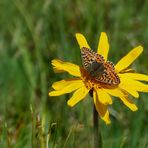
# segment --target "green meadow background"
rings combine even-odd
[[[81,65],[80,50],[75,38],[75,33],[79,32],[84,34],[92,48],[96,49],[100,33],[104,31],[108,34],[110,45],[109,59],[115,63],[133,48],[139,45],[144,45],[144,51],[131,67],[142,73],[148,74],[148,0],[101,0],[97,1],[87,0],[72,0],[74,1],[65,0],[0,0],[0,148],[26,148],[33,147],[42,148],[46,147],[53,148],[91,148],[93,143],[92,135],[93,127],[92,120],[93,100],[89,96],[71,109],[66,103],[71,94],[55,97],[49,97],[48,92],[52,90],[51,86],[53,82],[60,80],[64,78],[71,77],[67,74],[54,74],[51,64],[51,60],[56,58]],[[126,107],[116,98],[113,99],[114,103],[110,110],[112,123],[108,126],[100,119],[100,128],[103,144],[103,148],[148,148],[148,95],[141,92],[140,98],[135,100],[139,110],[136,112],[132,112]]]

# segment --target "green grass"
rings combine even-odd
[[[147,74],[148,70],[147,58],[148,54],[148,44],[147,40],[148,32],[148,21],[147,17],[148,11],[148,1],[132,0],[109,0],[101,0],[97,2],[90,0],[82,1],[76,0],[72,1],[64,0],[61,1],[57,0],[31,0],[1,0],[0,3],[0,67],[0,147],[12,147],[17,148],[22,147],[27,148],[32,146],[37,147],[45,147],[46,143],[45,139],[49,139],[48,143],[49,147],[81,147],[92,147],[92,98],[88,98],[73,108],[67,107],[66,102],[71,95],[66,95],[58,97],[48,97],[48,93],[51,89],[51,83],[69,76],[65,74],[54,74],[50,63],[52,59],[57,58],[78,64],[81,64],[79,47],[75,39],[75,32],[81,32],[86,36],[91,47],[96,49],[100,32],[105,31],[109,35],[110,49],[109,58],[115,63],[130,50],[140,44],[144,46],[145,50],[133,66],[139,72]],[[106,126],[103,121],[100,121],[101,130],[104,148],[144,148],[148,147],[148,94],[141,94],[140,99],[135,102],[140,109],[136,112],[132,112],[128,109],[119,101],[115,98],[112,110],[118,114],[120,120],[112,116],[112,125]],[[38,125],[36,128],[36,121]]]

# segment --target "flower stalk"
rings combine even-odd
[[[94,146],[92,147],[97,148],[102,148],[102,142],[101,135],[99,129],[99,116],[97,111],[95,105],[93,105],[93,122],[94,130],[93,134],[94,138]]]
[[[95,106],[95,103],[93,106],[93,147],[96,148],[102,148],[102,143],[101,134],[99,130],[99,120],[100,118]],[[92,89],[89,93],[92,98],[93,98],[93,92]]]

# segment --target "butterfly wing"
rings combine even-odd
[[[88,71],[88,72],[92,77],[97,76],[103,73],[104,69],[103,62],[104,64],[104,60],[103,56],[100,55],[94,52],[90,49],[85,47],[84,46],[81,50],[82,61],[83,63],[84,69]]]
[[[107,62],[104,63],[104,65],[105,69],[103,74],[97,77],[96,76],[96,80],[102,83],[112,85],[117,85],[121,82],[120,81],[119,77],[115,71],[114,66],[112,62],[107,61]]]

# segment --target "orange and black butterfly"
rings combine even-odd
[[[114,86],[119,84],[120,82],[120,80],[116,72],[115,73],[114,64],[112,62],[106,61],[105,63],[104,57],[101,55],[88,48],[84,47],[82,47],[81,52],[82,60],[84,68],[88,73],[90,77],[101,83],[110,85],[114,85]]]

